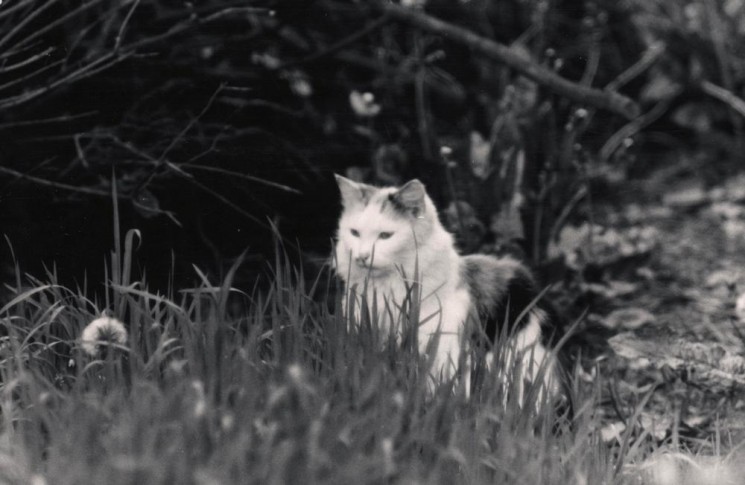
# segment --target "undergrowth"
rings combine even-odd
[[[133,252],[140,235],[135,229],[116,239],[102,293],[84,283],[74,290],[60,285],[53,269],[42,280],[23,274],[16,261],[16,279],[10,300],[0,309],[2,344],[0,348],[0,482],[5,483],[104,484],[335,483],[517,483],[558,484],[639,483],[639,473],[630,473],[656,446],[632,425],[614,445],[602,441],[595,411],[603,385],[598,381],[589,392],[574,387],[575,414],[571,423],[556,414],[551,402],[520,407],[493,378],[469,396],[450,380],[433,390],[426,379],[427,357],[417,355],[416,345],[399,346],[393,338],[380,345],[374,318],[359,326],[348,326],[342,315],[339,295],[333,282],[319,277],[312,283],[279,252],[272,271],[272,285],[266,292],[243,291],[232,286],[238,262],[218,285],[196,270],[202,281],[197,287],[162,294],[149,291],[145,278],[133,279]],[[100,345],[98,354],[87,354],[80,337],[85,325],[104,314],[123,321],[129,336],[123,344]]]

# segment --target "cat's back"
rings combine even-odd
[[[504,323],[515,326],[519,329],[522,324],[519,318],[526,309],[535,307],[535,299],[538,293],[536,283],[532,273],[526,265],[511,256],[499,257],[483,254],[474,254],[461,257],[460,270],[461,283],[467,286],[471,297],[473,307],[477,312],[485,327],[486,332],[490,339],[494,339]]]

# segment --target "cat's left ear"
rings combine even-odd
[[[394,193],[390,195],[390,199],[394,202],[396,206],[410,213],[415,217],[420,217],[425,211],[425,199],[426,193],[425,186],[417,179],[413,179],[405,184]]]

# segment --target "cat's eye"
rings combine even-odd
[[[356,237],[360,237],[360,235],[359,231],[355,229],[351,229],[350,231],[353,236]]]
[[[388,239],[394,234],[391,232],[380,232],[378,237],[383,240]]]

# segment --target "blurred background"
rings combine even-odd
[[[239,1],[71,0],[4,0],[0,5],[0,231],[8,238],[0,251],[2,279],[13,277],[13,254],[26,272],[38,273],[54,265],[62,279],[102,281],[105,259],[112,246],[112,194],[117,196],[122,228],[139,228],[143,236],[137,257],[153,287],[195,279],[192,263],[218,277],[247,248],[244,278],[265,270],[275,251],[274,226],[289,252],[319,266],[329,253],[340,206],[332,172],[374,184],[392,185],[418,176],[427,186],[464,252],[520,253],[541,267],[552,267],[552,248],[569,224],[593,218],[593,201],[625,203],[633,195],[633,181],[663,172],[662,182],[690,176],[711,187],[736,174],[742,167],[745,73],[745,3],[741,0],[402,0],[395,16],[385,2],[354,0]],[[638,103],[642,115],[630,118],[564,97],[437,29],[415,28],[413,19],[438,20],[509,47],[515,56],[582,86],[618,91]]]

